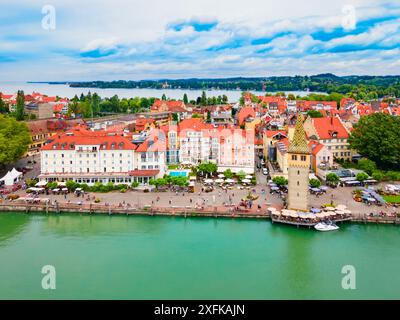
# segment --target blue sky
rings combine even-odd
[[[84,0],[56,0],[48,1],[26,0],[0,0],[0,81],[44,81],[144,79],[206,77],[295,75],[315,74],[329,72],[340,75],[357,74],[400,74],[400,0],[341,0],[329,1],[313,0],[296,1],[292,0],[249,0],[245,1],[229,0],[139,0]],[[55,30],[42,29],[42,6],[51,4],[55,9]]]

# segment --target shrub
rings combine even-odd
[[[273,183],[274,183],[278,186],[282,186],[287,185],[288,181],[287,179],[282,176],[277,176],[272,179]]]
[[[131,186],[133,187],[131,188],[137,188],[139,186],[139,182],[135,181],[136,182],[132,182]]]
[[[365,172],[361,172],[356,175],[356,179],[361,182],[362,182],[368,179],[368,174],[365,173]]]
[[[396,181],[400,180],[400,172],[398,171],[388,171],[387,170],[386,175],[389,180]]]
[[[93,201],[96,203],[100,203],[102,201],[98,198],[97,198]]]
[[[376,171],[372,172],[372,178],[375,180],[379,181],[383,180],[384,176],[385,175],[381,172],[379,171]]]
[[[66,187],[71,191],[75,191],[76,189],[76,188],[80,187],[78,186],[80,185],[72,180],[68,180],[66,183]]]
[[[372,175],[372,174],[376,169],[376,165],[374,161],[367,159],[363,158],[358,161],[358,168],[361,170],[365,171],[367,174]]]
[[[310,186],[313,188],[318,188],[322,185],[321,184],[320,180],[313,178],[314,179],[310,179],[309,182]]]
[[[232,179],[234,175],[232,171],[229,169],[228,169],[223,172],[223,173],[225,177],[225,178],[230,179]]]
[[[57,188],[58,185],[57,182],[51,182],[47,183],[46,187],[49,189],[52,189]]]
[[[34,187],[38,181],[37,179],[27,179],[26,181],[26,185],[29,187]]]
[[[327,184],[333,185],[337,185],[339,183],[340,179],[337,174],[330,172],[332,173],[327,174],[326,179]]]

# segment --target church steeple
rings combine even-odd
[[[306,135],[303,124],[304,120],[304,119],[301,113],[299,113],[298,116],[296,124],[295,129],[294,135],[292,141],[291,141],[288,149],[288,153],[301,154],[310,154],[311,150],[308,146],[308,141],[307,143]]]
[[[303,116],[299,113],[292,141],[290,143],[288,150],[288,208],[290,209],[306,211],[308,210],[309,202],[309,178],[311,151],[308,145],[303,124]]]

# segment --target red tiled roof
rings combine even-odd
[[[160,171],[160,170],[156,169],[158,170],[134,170],[129,172],[130,177],[131,176],[138,177],[153,177],[157,175]]]
[[[297,100],[296,103],[297,109],[301,111],[305,111],[309,110],[314,109],[319,105],[321,105],[325,107],[329,107],[331,109],[337,109],[337,105],[336,101],[313,101],[301,100]]]
[[[350,136],[349,135],[346,129],[341,122],[339,118],[335,117],[327,117],[325,118],[312,118],[312,122],[315,128],[320,139],[346,139]],[[336,137],[331,136],[334,133],[336,133]]]
[[[242,125],[246,119],[246,118],[251,117],[255,118],[256,114],[254,109],[251,107],[244,107],[240,109],[237,115],[238,123],[240,125]]]
[[[204,123],[203,119],[199,118],[192,118],[190,119],[185,119],[180,122],[178,126],[180,131],[186,130],[190,130],[199,131],[205,129],[213,129],[213,126],[209,124]]]
[[[59,113],[63,110],[64,106],[63,104],[57,104],[53,106],[53,112],[58,113]]]
[[[265,133],[266,136],[270,138],[278,134],[280,134],[286,136],[287,136],[287,132],[282,130],[266,130]]]
[[[166,150],[166,143],[163,141],[159,140],[157,136],[155,137],[151,137],[147,138],[144,142],[139,145],[136,149],[137,152],[153,152],[157,151],[161,152]]]
[[[89,145],[100,146],[99,150],[134,150],[135,146],[128,138],[105,131],[98,132],[94,132],[84,129],[79,128],[72,130],[67,133],[58,136],[51,142],[43,147],[42,146],[42,150],[74,150],[76,145]]]
[[[164,107],[167,111],[174,112],[186,112],[185,105],[183,101],[171,101],[159,100],[155,100],[151,108],[151,110],[156,111],[160,111],[160,108]]]
[[[318,154],[318,152],[325,146],[317,141],[313,140],[311,140],[308,144],[309,148],[310,146],[311,151],[314,156]]]

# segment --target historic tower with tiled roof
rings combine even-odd
[[[310,155],[311,151],[308,145],[303,124],[303,116],[299,113],[293,138],[289,145],[288,152],[288,208],[291,209],[304,211],[308,210],[309,204],[309,181],[310,159]]]

